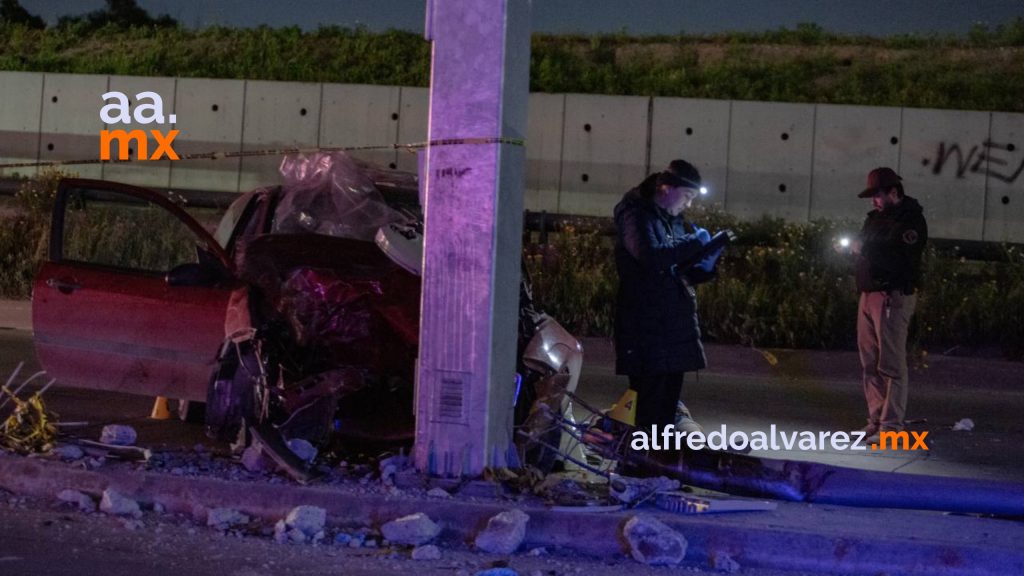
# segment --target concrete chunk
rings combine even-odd
[[[520,546],[525,537],[526,527],[530,516],[519,510],[510,510],[498,514],[489,519],[487,526],[475,539],[476,547],[487,552],[499,554],[511,554]]]
[[[84,457],[84,453],[78,446],[65,444],[56,447],[52,450],[53,454],[65,461],[77,460]]]
[[[434,545],[426,545],[424,546],[419,546],[413,549],[411,556],[413,560],[440,560],[442,556],[439,548]]]
[[[307,539],[307,535],[301,530],[297,528],[292,528],[287,532],[287,536],[289,540],[293,543],[299,544],[304,543]]]
[[[380,529],[385,539],[397,544],[417,546],[428,542],[437,536],[441,531],[441,527],[432,521],[426,514],[417,513],[393,520],[384,524]]]
[[[123,425],[108,425],[103,428],[101,433],[100,442],[107,444],[123,446],[131,446],[135,444],[137,437],[136,431],[131,426]]]
[[[631,518],[625,525],[623,531],[624,536],[629,545],[631,554],[636,561],[651,565],[677,565],[683,560],[687,547],[687,541],[682,535],[658,520],[648,516],[639,515]]]
[[[274,469],[275,465],[268,457],[263,454],[263,447],[261,443],[257,442],[253,442],[250,446],[245,449],[242,455],[241,460],[242,465],[250,472],[261,472]]]
[[[215,528],[219,530],[226,530],[238,525],[246,524],[251,520],[248,516],[236,510],[228,508],[215,508],[207,510],[207,526]]]
[[[326,510],[322,508],[314,506],[302,505],[292,509],[284,520],[288,528],[299,530],[306,537],[311,538],[319,532],[323,530],[326,522]]]
[[[87,512],[92,512],[96,510],[96,505],[92,498],[85,494],[75,490],[66,489],[57,494],[57,498],[62,501],[74,504],[82,511]]]
[[[286,524],[284,520],[280,520],[275,524],[273,536],[274,541],[279,544],[283,544],[287,543],[288,539],[288,529]]]
[[[115,515],[137,515],[141,512],[137,502],[120,494],[114,490],[108,488],[103,493],[100,505],[100,510],[108,514]]]

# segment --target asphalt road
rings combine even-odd
[[[621,556],[609,561],[581,558],[553,550],[542,556],[499,557],[476,553],[460,542],[442,542],[444,558],[438,561],[411,561],[407,550],[353,549],[335,546],[282,546],[262,536],[231,537],[195,524],[190,518],[146,511],[137,524],[101,514],[85,514],[63,507],[51,499],[31,500],[0,492],[0,574],[45,575],[194,574],[216,576],[248,576],[278,574],[425,574],[467,575],[506,563],[521,574],[565,575],[662,574],[666,569],[648,567]],[[914,370],[910,417],[929,419],[917,429],[929,431],[930,451],[873,453],[797,452],[758,455],[780,458],[800,458],[860,468],[915,473],[1017,481],[1024,480],[1024,422],[1019,418],[1024,401],[1024,365],[1005,362],[939,358],[931,361],[931,368]],[[840,430],[860,427],[861,395],[857,380],[857,358],[847,353],[771,351],[767,354],[744,348],[708,346],[710,369],[685,385],[684,395],[696,418],[709,430],[725,424],[732,430],[764,430],[771,424],[787,430]],[[129,423],[138,430],[139,444],[152,447],[205,445],[215,451],[227,448],[204,437],[201,425],[148,419],[152,398],[56,387],[46,394],[48,406],[59,414],[62,422],[84,420],[90,424],[74,430],[77,435],[92,437],[107,423]],[[614,376],[609,345],[603,341],[588,341],[585,368],[578,393],[588,402],[603,408],[618,398],[626,386],[625,379]],[[24,362],[22,377],[38,370],[28,330],[0,330],[0,376],[9,375],[18,362]],[[963,417],[972,417],[978,425],[973,432],[952,432],[949,425]],[[712,574],[707,566],[690,561],[681,567],[689,573]],[[743,569],[750,576],[793,576],[797,573]],[[270,526],[254,527],[254,535]]]
[[[758,452],[752,454],[772,458],[804,459],[857,468],[996,480],[1024,481],[1024,364],[993,360],[933,358],[928,368],[917,367],[911,378],[909,419],[927,419],[912,428],[927,433],[928,451],[848,452],[835,450]],[[798,431],[852,430],[862,426],[863,399],[859,384],[856,355],[845,352],[772,351],[769,355],[741,347],[708,346],[709,368],[696,380],[688,375],[683,395],[695,418],[710,432],[725,424],[730,432],[766,430],[774,423],[779,430]],[[96,433],[106,423],[130,423],[138,429],[141,442],[152,446],[210,444],[199,425],[148,420],[152,398],[61,388],[47,392],[48,405],[66,420],[88,420],[91,425],[78,433]],[[586,359],[578,393],[586,402],[601,408],[610,406],[627,387],[626,379],[614,375],[609,344],[603,340],[586,341]],[[0,375],[9,375],[18,362],[25,361],[22,376],[37,370],[29,331],[0,330]],[[953,432],[950,427],[962,418],[971,418],[977,426],[970,432]],[[587,412],[577,409],[577,417],[585,417]]]
[[[958,359],[934,359],[929,367],[913,370],[907,420],[927,420],[910,426],[911,430],[928,431],[929,451],[908,452],[788,451],[751,453],[762,457],[807,460],[865,469],[1024,482],[1024,364],[992,360]],[[860,368],[855,352],[775,351],[769,353],[778,363],[773,367],[758,351],[732,346],[708,346],[709,369],[695,379],[688,374],[683,388],[683,397],[694,418],[709,432],[726,425],[728,430],[765,431],[774,423],[779,430],[835,431],[860,429],[864,424],[864,400],[859,380]],[[615,376],[608,344],[592,342],[580,386],[581,397],[600,406],[610,406],[626,388],[627,378]],[[950,428],[962,418],[971,418],[975,424],[973,432],[955,432]]]

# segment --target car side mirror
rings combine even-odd
[[[166,283],[170,286],[213,286],[220,282],[223,278],[221,271],[212,266],[196,263],[185,263],[172,268],[165,276]]]

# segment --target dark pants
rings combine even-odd
[[[675,422],[677,403],[680,399],[684,376],[684,372],[667,374],[636,376],[629,376],[630,388],[636,391],[637,395],[636,418],[636,429],[650,433],[651,425],[657,425],[660,429]]]

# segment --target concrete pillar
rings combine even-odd
[[[529,0],[434,0],[427,3],[427,38],[433,41],[432,73],[430,93],[429,145],[421,176],[425,184],[425,238],[415,461],[418,469],[439,476],[478,476],[485,467],[506,467],[512,450],[512,402],[515,389],[516,334],[521,257],[522,200],[524,180],[526,116],[529,63]]]

